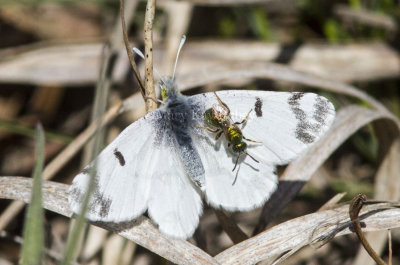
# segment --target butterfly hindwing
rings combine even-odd
[[[205,178],[206,186],[205,191],[207,202],[215,208],[222,208],[229,211],[247,211],[261,206],[270,196],[277,186],[277,177],[274,171],[274,166],[269,163],[257,163],[247,156],[243,155],[239,161],[239,167],[233,172],[232,170],[234,166],[237,156],[230,151],[222,137],[217,142],[211,137],[204,135],[204,132],[199,132],[194,138],[205,168]]]
[[[159,225],[160,230],[165,234],[180,238],[186,238],[192,234],[197,225],[202,210],[201,197],[192,185],[186,174],[180,158],[165,109],[159,109],[148,114],[129,126],[97,156],[96,161],[91,163],[75,177],[69,191],[69,199],[72,211],[77,214],[80,210],[82,200],[86,192],[90,174],[90,168],[96,166],[95,173],[97,178],[93,195],[86,216],[90,221],[115,222],[121,222],[133,220],[142,214],[147,210],[155,223]]]
[[[192,133],[204,165],[206,174],[206,194],[208,202],[215,207],[221,207],[227,210],[251,210],[263,204],[277,187],[277,177],[274,171],[276,165],[284,164],[290,161],[303,151],[313,142],[317,140],[328,129],[334,118],[335,113],[333,105],[325,98],[312,93],[294,93],[282,92],[248,91],[221,91],[216,93],[230,109],[233,122],[241,122],[250,110],[250,114],[246,122],[239,126],[242,130],[243,135],[247,138],[262,143],[254,143],[248,142],[247,152],[256,159],[258,163],[246,155],[241,155],[237,169],[232,173],[238,154],[231,151],[224,136],[217,140],[214,139],[215,135],[202,129],[195,129]],[[218,102],[214,93],[207,93],[190,97],[189,102],[203,113]],[[204,125],[204,117],[198,117],[198,123]]]

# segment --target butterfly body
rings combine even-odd
[[[168,130],[168,128],[173,136],[174,145],[176,148],[187,174],[199,188],[203,188],[205,184],[204,181],[204,169],[199,155],[195,146],[194,146],[192,138],[190,134],[190,128],[194,127],[196,123],[196,119],[193,119],[194,115],[193,110],[188,103],[186,95],[184,96],[177,92],[176,86],[172,82],[167,86],[161,85],[161,91],[165,91],[163,94],[165,95],[166,107],[162,109],[166,114],[166,125],[170,127],[164,129]],[[164,133],[168,133],[166,130]]]

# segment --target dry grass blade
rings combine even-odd
[[[213,258],[203,251],[186,241],[173,239],[167,237],[160,233],[156,227],[151,222],[147,217],[141,217],[137,220],[126,224],[126,226],[121,227],[121,224],[101,223],[93,224],[118,234],[130,240],[175,263],[180,264],[218,264]],[[49,210],[68,217],[72,216],[68,201],[68,185],[47,181],[43,182],[43,207]],[[0,177],[0,198],[7,199],[21,200],[27,203],[30,202],[32,183],[31,179],[20,177]]]
[[[313,243],[322,242],[326,243],[326,239],[330,239],[336,236],[352,233],[348,228],[350,223],[348,216],[348,204],[335,209],[319,212],[296,218],[276,226],[260,234],[230,248],[217,255],[215,259],[222,264],[254,264],[262,260],[274,257],[292,249],[307,245]],[[364,208],[361,218],[366,227],[365,231],[375,231],[388,229],[393,226],[400,227],[398,220],[400,216],[400,208],[392,208],[392,203],[381,203],[383,204],[370,205]]]
[[[299,251],[302,247],[303,246],[299,246],[295,248],[294,248],[279,258],[274,261],[271,265],[274,265],[279,264],[284,261],[290,257],[295,260],[299,260],[299,259],[302,255],[302,254],[301,250],[299,253]],[[328,210],[337,207],[337,203],[347,194],[345,193],[340,193],[338,194],[337,194],[328,201],[321,207],[319,208],[317,212]],[[260,264],[270,264],[269,260],[265,260],[267,261],[260,262]],[[306,252],[305,248],[303,251]]]
[[[275,0],[185,0],[185,2],[187,2],[198,5],[215,6],[223,6],[242,5],[263,4],[265,4],[267,2],[277,1]]]
[[[350,8],[345,5],[337,5],[334,9],[335,13],[344,20],[357,22],[361,24],[367,25],[373,27],[383,28],[392,31],[396,31],[398,27],[396,23],[395,19],[385,14],[370,11],[364,8]]]
[[[0,50],[0,81],[7,83],[24,83],[36,85],[56,84],[74,86],[85,84],[92,84],[97,81],[99,60],[103,44],[95,40],[90,43],[76,43],[58,44],[46,43],[7,50]],[[367,81],[390,78],[398,78],[400,71],[400,56],[394,49],[384,43],[361,43],[342,45],[306,44],[299,47],[290,63],[290,68],[306,73],[343,82]],[[273,62],[283,49],[279,43],[268,43],[256,41],[252,42],[244,41],[206,41],[189,41],[185,46],[184,51],[180,60],[178,73],[183,77],[183,75],[191,76],[190,79],[199,75],[203,76],[202,72],[212,68],[224,62],[229,64],[233,62],[246,64],[260,62]],[[154,65],[161,66],[172,49],[175,57],[176,42],[182,34],[176,33],[177,37],[173,38],[174,45],[167,44],[167,52],[156,46],[153,50],[157,56],[154,57]],[[126,56],[121,56],[121,60],[117,62],[116,69],[122,69],[113,75],[114,81],[121,82],[126,74],[129,67]],[[168,67],[173,67],[168,58]],[[126,2],[127,9],[130,2]],[[368,57],[368,63],[364,62]],[[121,48],[121,53],[125,53]],[[68,56],[64,55],[68,52]]]
[[[184,55],[181,60],[181,65],[186,66],[180,70],[181,74],[200,72],[205,69],[225,63],[273,62],[283,54],[285,56],[292,56],[288,66],[293,69],[301,72],[315,75],[320,77],[347,83],[358,81],[368,81],[391,77],[398,77],[400,73],[400,56],[393,48],[388,45],[381,43],[357,43],[341,45],[331,45],[320,43],[305,43],[300,46],[293,45],[295,54],[285,51],[285,47],[278,43],[268,43],[256,41],[222,41],[204,40],[206,41],[190,42],[185,46]]]
[[[2,82],[36,84],[61,84],[67,84],[73,86],[85,84],[93,84],[98,78],[99,57],[103,46],[97,39],[95,43],[75,44],[46,44],[42,43],[38,45],[22,51],[16,50],[16,56],[2,56],[7,59],[0,62],[0,79]],[[86,71],[82,70],[84,66]]]
[[[348,204],[334,209],[311,214],[294,219],[278,225],[269,230],[230,248],[216,256],[216,260],[187,241],[170,239],[164,236],[158,231],[146,217],[142,217],[123,228],[119,225],[105,224],[97,224],[106,229],[119,234],[143,246],[175,263],[182,264],[219,264],[253,264],[261,260],[272,257],[299,246],[319,242],[331,237],[351,233],[347,228],[350,223],[348,217]],[[365,231],[373,231],[396,228],[400,226],[399,221],[400,215],[399,203],[382,203],[365,206],[360,218],[366,225]],[[69,185],[46,181],[43,185],[43,204],[44,208],[68,217],[72,214],[69,208],[67,190]],[[0,198],[22,200],[28,203],[31,195],[32,179],[20,177],[0,177]]]
[[[330,209],[334,207],[346,194],[345,192],[343,193],[341,193],[337,194],[328,201],[322,206],[317,210],[320,211],[321,211]]]
[[[378,101],[372,97],[352,86],[347,84],[330,80],[299,72],[283,65],[270,63],[246,62],[248,63],[229,64],[225,64],[206,69],[205,69],[198,74],[189,76],[185,79],[177,80],[178,86],[183,89],[190,87],[202,86],[208,84],[220,82],[224,80],[250,78],[267,78],[275,80],[286,81],[308,86],[319,88],[329,91],[355,97],[364,101],[376,108],[386,112],[386,108]]]
[[[355,106],[348,106],[338,111],[335,121],[330,130],[316,143],[301,156],[290,164],[280,179],[280,183],[277,190],[264,207],[260,218],[260,222],[255,230],[255,234],[263,230],[270,221],[287,205],[314,173],[322,164],[334,151],[338,147],[355,132],[362,127],[373,121],[380,119],[392,119],[392,115],[385,111],[375,110],[371,110]],[[397,119],[392,122],[396,123]]]

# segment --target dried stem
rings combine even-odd
[[[361,227],[359,220],[359,213],[366,200],[366,196],[363,194],[359,194],[355,197],[354,197],[350,204],[349,208],[349,212],[350,218],[352,222],[354,230],[365,249],[378,265],[387,265],[378,255],[372,248],[365,237],[364,236],[362,232]]]
[[[156,99],[156,95],[154,86],[153,65],[153,24],[155,12],[155,0],[148,0],[147,2],[145,15],[144,30],[145,57],[145,92],[146,108],[146,112],[147,112],[157,109]]]
[[[248,239],[248,237],[240,228],[231,217],[227,216],[222,210],[219,210],[215,209],[214,211],[223,229],[227,234],[232,241],[232,242],[236,244]]]
[[[124,0],[120,0],[120,13],[122,26],[123,38],[128,56],[135,75],[139,85],[139,87],[143,97],[145,98],[145,87],[142,79],[139,72],[136,64],[134,60],[134,55],[132,49],[132,48],[129,42],[128,37],[124,14],[125,10],[124,4]]]

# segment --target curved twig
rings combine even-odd
[[[366,195],[364,194],[359,194],[355,197],[354,197],[349,206],[349,214],[354,230],[365,249],[378,265],[387,265],[378,255],[373,249],[370,245],[367,240],[364,236],[362,232],[360,223],[358,215],[366,200]]]
[[[132,67],[141,92],[142,96],[145,97],[145,88],[144,84],[137,67],[136,62],[135,64],[132,48],[129,42],[127,31],[125,20],[125,14],[124,16],[125,9],[124,4],[124,0],[120,0],[120,14],[122,26],[123,38],[128,57]]]

